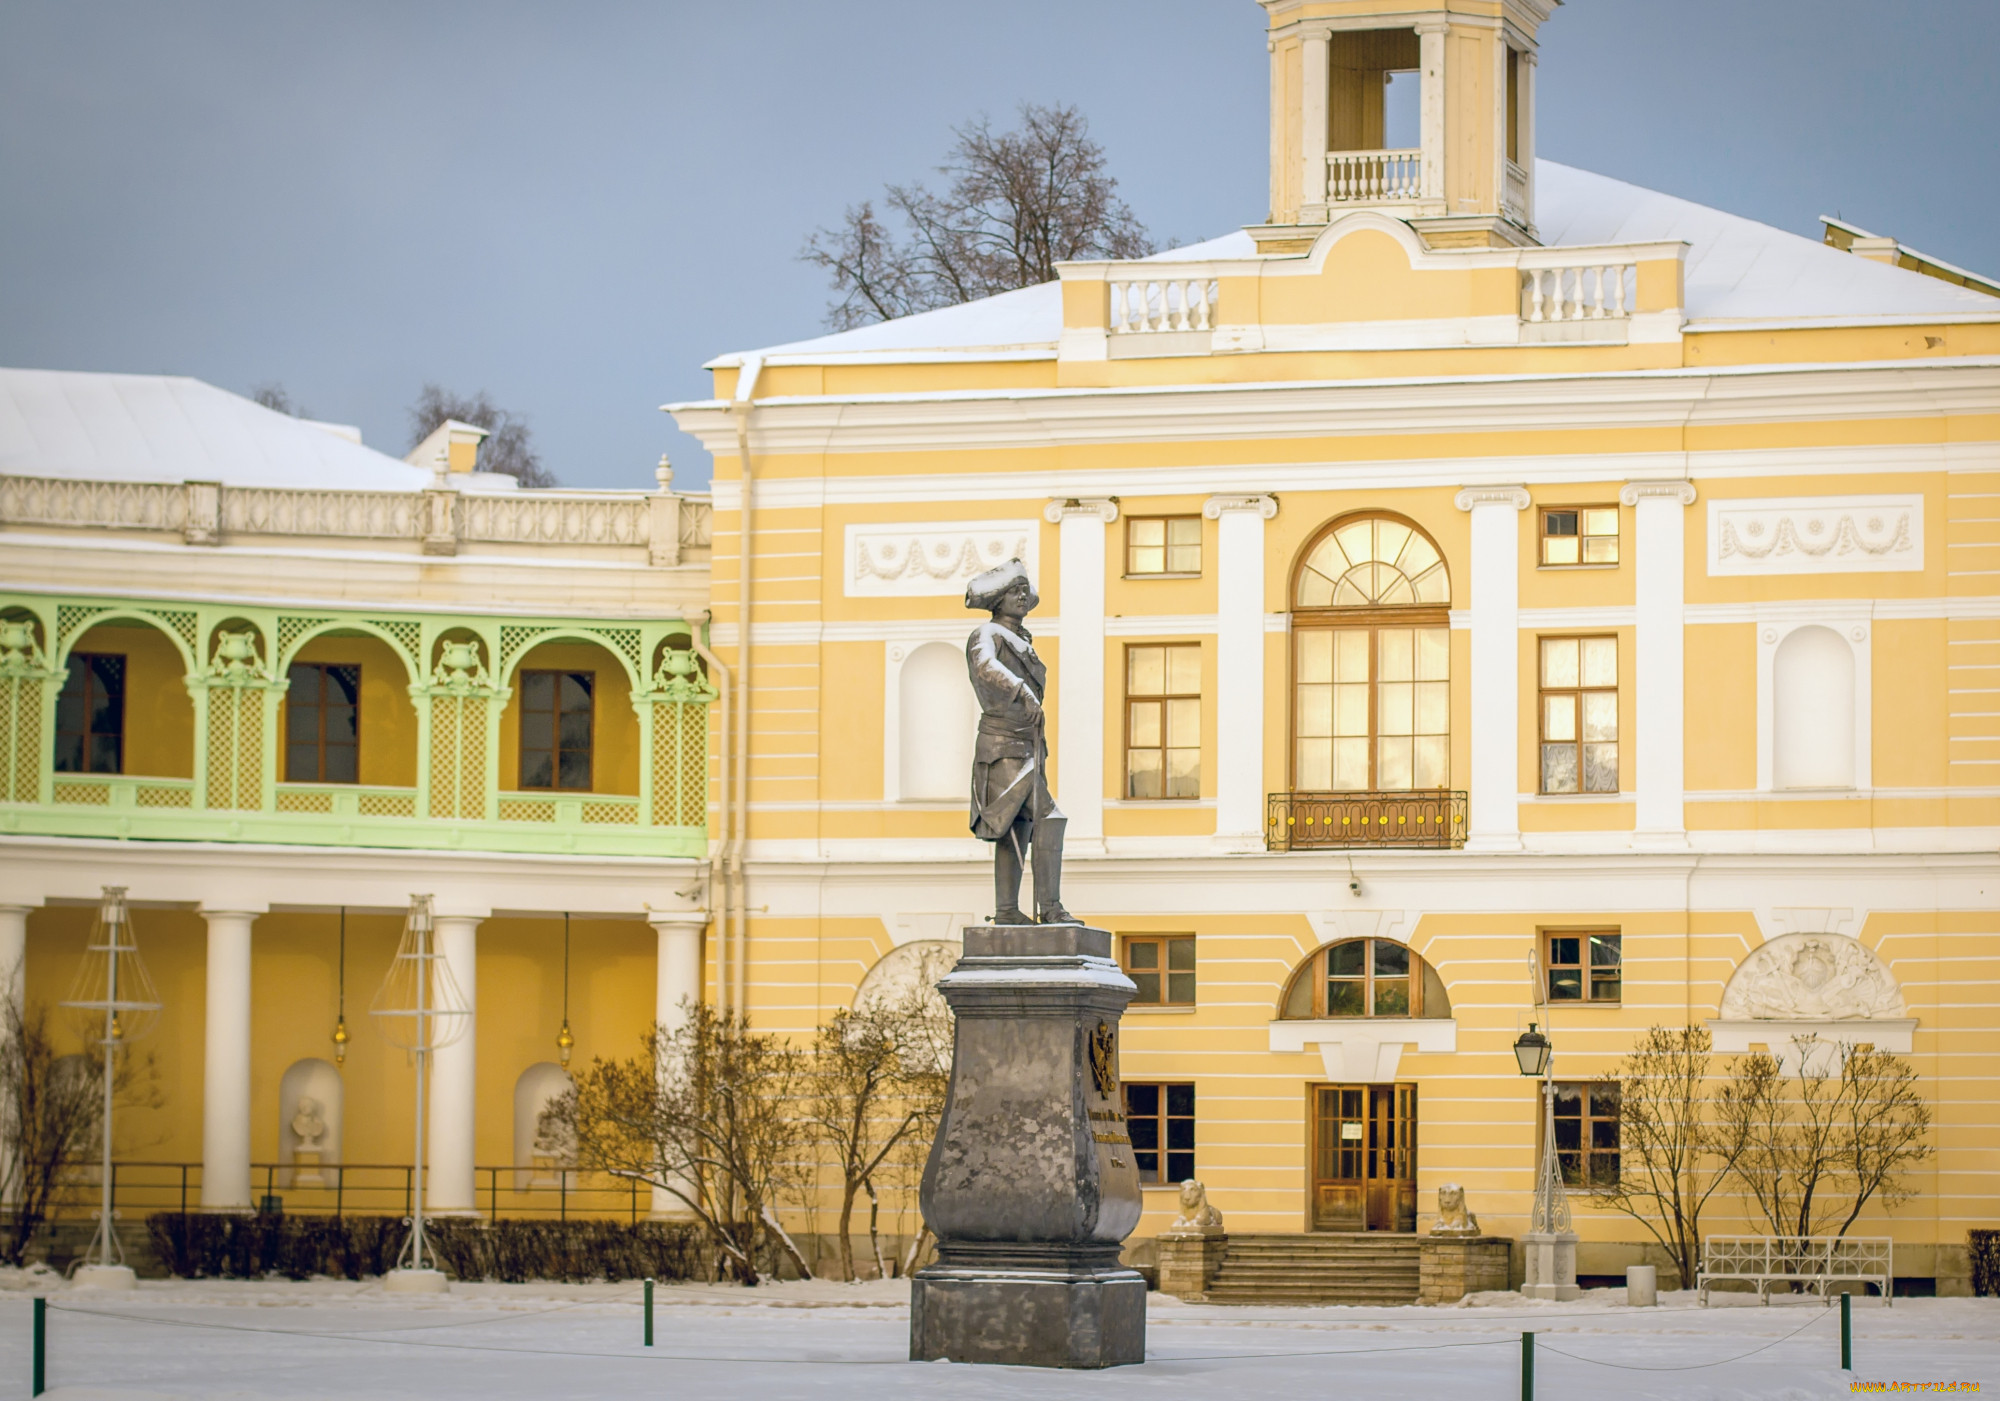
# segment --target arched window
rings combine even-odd
[[[897,678],[898,798],[913,800],[946,800],[967,798],[979,715],[962,649],[945,642],[928,642],[914,648],[903,663]]]
[[[1778,646],[1773,661],[1773,783],[1776,788],[1851,788],[1855,778],[1855,659],[1848,641],[1830,628],[1814,625],[1793,629]]]
[[[1449,785],[1449,578],[1436,545],[1413,524],[1388,515],[1370,514],[1335,522],[1308,547],[1294,580],[1294,651],[1293,788],[1302,792],[1441,790]]]
[[[1340,942],[1317,951],[1296,970],[1281,1002],[1281,1018],[1294,1020],[1355,1017],[1450,1018],[1450,1001],[1441,980],[1430,966],[1406,946],[1393,940],[1365,938]]]

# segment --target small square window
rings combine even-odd
[[[1616,565],[1619,559],[1619,512],[1617,507],[1591,507],[1546,508],[1541,512],[1542,528],[1540,563],[1545,566]]]
[[[1127,520],[1127,575],[1134,576],[1197,575],[1201,572],[1201,518],[1197,516],[1172,516],[1168,517],[1132,517]]]
[[[1549,1000],[1618,1005],[1622,998],[1622,937],[1618,930],[1567,930],[1546,932],[1544,950]]]
[[[1130,1006],[1193,1006],[1196,1000],[1195,937],[1188,935],[1129,935],[1122,938],[1123,968],[1139,989]]]

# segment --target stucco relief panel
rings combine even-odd
[[[940,597],[961,595],[970,578],[1012,558],[1020,558],[1037,579],[1040,521],[1027,519],[849,525],[845,530],[844,593],[850,597]]]
[[[1743,499],[1709,498],[1708,571],[1711,576],[1834,573],[1915,572],[1924,568],[1923,497],[1917,494]]]

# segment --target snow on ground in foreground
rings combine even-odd
[[[84,1291],[12,1271],[0,1272],[0,1399],[28,1395],[30,1291],[49,1293],[49,1397],[62,1401],[150,1398],[492,1398],[705,1396],[877,1401],[905,1398],[1249,1398],[1371,1395],[1509,1401],[1519,1396],[1520,1331],[1537,1332],[1536,1396],[1541,1399],[1826,1398],[1851,1394],[1838,1365],[1838,1309],[1794,1297],[1763,1307],[1739,1295],[1702,1310],[1691,1295],[1668,1294],[1657,1309],[1625,1309],[1620,1289],[1559,1306],[1496,1293],[1450,1308],[1222,1308],[1150,1295],[1147,1364],[1088,1374],[907,1362],[907,1283],[784,1283],[755,1288],[665,1284],[658,1289],[656,1347],[642,1348],[638,1285],[455,1285],[447,1297],[386,1296],[377,1282],[143,1282],[135,1295]],[[1854,1377],[1869,1381],[1965,1381],[2000,1387],[2000,1300],[1856,1301]]]

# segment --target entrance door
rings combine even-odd
[[[1416,1086],[1406,1084],[1319,1086],[1315,1092],[1315,1167],[1313,1228],[1331,1231],[1415,1231]]]

